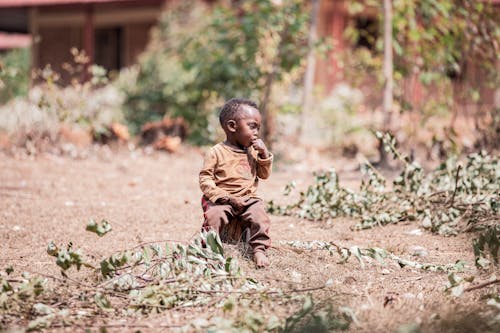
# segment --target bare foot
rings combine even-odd
[[[256,264],[257,268],[264,268],[269,266],[270,264],[269,260],[265,254],[264,252],[259,251],[254,253],[254,260]]]

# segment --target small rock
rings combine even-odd
[[[82,310],[78,310],[76,313],[78,318],[79,317],[87,316],[90,314],[86,311]]]
[[[418,236],[422,235],[422,230],[420,229],[413,229],[413,230],[405,232],[405,234],[409,235],[413,235]]]
[[[381,274],[386,275],[390,274],[391,273],[390,270],[386,269],[382,269],[381,272]]]
[[[410,246],[409,249],[410,254],[413,256],[423,257],[428,256],[428,252],[427,249],[421,246]]]
[[[431,228],[432,227],[432,223],[430,218],[426,216],[422,222],[422,226],[427,229]]]
[[[291,272],[291,277],[292,281],[297,282],[301,282],[302,278],[302,274],[294,270],[294,271]]]

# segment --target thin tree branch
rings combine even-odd
[[[488,286],[491,285],[495,284],[500,283],[500,279],[494,279],[496,280],[485,282],[475,286],[469,287],[463,290],[466,292],[483,288]]]

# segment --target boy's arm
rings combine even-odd
[[[215,168],[217,161],[217,157],[212,149],[206,153],[204,160],[204,164],[202,169],[199,174],[199,182],[200,188],[203,193],[210,201],[215,203],[217,200],[225,197],[229,197],[229,193],[219,188],[215,183],[214,176]]]
[[[255,158],[257,166],[256,172],[258,177],[262,179],[266,179],[270,176],[272,167],[273,156],[267,149],[264,143],[261,139],[255,139],[252,144],[253,149],[257,152]]]
[[[257,165],[257,176],[262,179],[266,179],[270,176],[272,168],[273,156],[270,152],[268,158],[265,159],[261,158],[257,155],[256,159]]]

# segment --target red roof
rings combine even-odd
[[[23,48],[27,47],[31,44],[32,40],[31,35],[27,34],[12,34],[1,32],[0,33],[0,49],[4,49]]]
[[[118,2],[133,1],[140,2],[136,0],[0,0],[0,7],[26,7],[37,6],[56,5],[79,4],[103,3]]]

